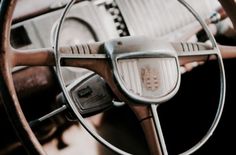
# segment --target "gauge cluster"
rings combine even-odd
[[[63,45],[67,44],[82,43],[98,41],[119,37],[119,33],[117,31],[116,26],[114,22],[112,17],[105,7],[105,5],[96,5],[92,2],[88,1],[86,1],[75,4],[72,8],[63,25],[61,38],[60,39],[60,43]],[[44,48],[52,47],[54,35],[58,20],[63,10],[64,9],[59,9],[61,10],[54,11],[13,25],[11,39],[11,43],[13,47],[18,48],[25,49]]]
[[[59,41],[60,46],[80,44],[85,43],[89,43],[97,41],[104,41],[108,39],[116,38],[120,36],[119,31],[117,31],[116,23],[114,23],[114,19],[106,5],[105,2],[103,3],[96,4],[90,1],[86,1],[77,3],[72,7],[63,24]],[[13,25],[11,33],[11,44],[14,48],[23,49],[51,48],[53,48],[55,33],[57,27],[58,21],[64,9],[60,9],[55,11],[41,15],[39,16]],[[69,67],[65,67],[63,70],[63,76],[66,84],[73,82],[76,78],[89,72],[85,69]],[[16,71],[25,67],[17,67],[12,71]]]

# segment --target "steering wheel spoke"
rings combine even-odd
[[[202,56],[215,55],[219,53],[217,50],[217,49],[214,48],[205,43],[193,43],[185,42],[181,42],[179,43],[172,43],[172,44],[176,51],[179,57],[194,56]]]
[[[207,61],[215,57],[210,56],[212,55],[219,55],[219,51],[217,48],[213,48],[213,47],[205,43],[193,42],[195,43],[187,42],[175,42],[171,43],[175,50],[178,56],[180,66],[184,65],[188,63],[195,62],[202,62]],[[225,52],[225,48],[222,47],[223,52]],[[227,49],[227,53],[229,50],[233,50],[231,49]]]
[[[157,110],[158,106],[159,105],[151,105],[151,111],[153,116],[153,120],[155,127],[156,133],[159,139],[161,148],[163,155],[168,155],[168,154],[167,150],[166,145],[163,134],[160,122]]]
[[[16,49],[12,49],[14,63],[12,64],[15,66],[55,66],[55,62],[53,49],[47,48],[38,48],[40,49],[22,50]]]
[[[153,105],[155,104],[149,105],[135,105],[131,104],[130,107],[136,115],[138,120],[139,120],[140,124],[142,127],[145,135],[150,152],[151,155],[168,155],[164,138],[161,127],[160,121],[158,116],[157,109],[159,105]]]

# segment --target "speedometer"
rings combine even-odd
[[[66,19],[62,27],[61,36],[59,39],[59,46],[68,45],[66,46],[71,45],[71,46],[77,44],[89,43],[97,41],[97,36],[92,27],[90,24],[83,20],[82,19],[70,17]]]
[[[67,18],[66,18],[62,26],[62,28],[60,33],[59,44],[60,48],[62,46],[72,46],[82,44],[89,43],[93,42],[98,41],[97,36],[97,35],[91,25],[85,21],[79,18],[73,17],[69,17]],[[89,72],[88,70],[79,68],[69,67],[64,67],[62,71],[64,79],[66,84],[68,84],[72,82],[77,78]],[[56,23],[52,31],[51,38],[52,43],[53,43],[55,35],[56,29],[58,23]]]

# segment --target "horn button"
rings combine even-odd
[[[173,46],[169,43],[164,42],[156,39],[150,39],[143,37],[124,37],[105,43],[105,50],[107,54],[111,61],[112,68],[113,74],[117,83],[119,88],[123,91],[130,100],[140,103],[149,104],[158,104],[166,101],[173,97],[179,89],[180,81],[180,74],[178,58],[177,54]]]

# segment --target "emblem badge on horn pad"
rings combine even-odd
[[[124,37],[105,43],[105,49],[111,61],[114,76],[118,84],[118,87],[132,100],[136,102],[147,104],[158,104],[162,102],[166,101],[175,95],[179,88],[180,82],[180,75],[178,57],[176,52],[171,43],[165,42],[155,39],[150,39],[143,37]]]

